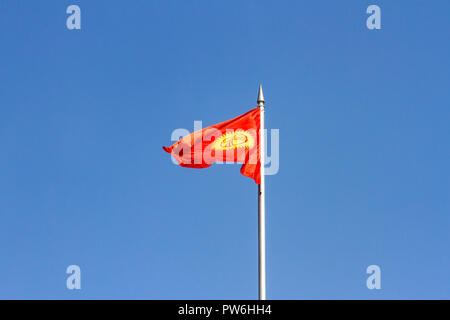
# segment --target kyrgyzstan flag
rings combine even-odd
[[[164,150],[174,156],[180,166],[191,168],[207,168],[213,163],[238,162],[243,164],[241,168],[241,173],[246,176],[254,179],[255,183],[260,184],[260,140],[260,108],[256,107],[248,112],[235,118],[194,132],[185,136],[169,147],[163,147]]]

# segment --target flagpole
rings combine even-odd
[[[265,230],[265,167],[264,169],[265,161],[265,151],[264,118],[265,111],[264,108],[264,98],[262,88],[260,84],[259,89],[257,102],[259,106],[260,110],[260,156],[261,170],[260,168],[261,180],[258,189],[258,223],[259,231],[258,229],[259,251],[259,300],[266,300],[266,253]]]

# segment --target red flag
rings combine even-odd
[[[242,162],[241,173],[246,176],[254,179],[255,183],[260,184],[259,129],[260,131],[260,108],[256,107],[248,112],[235,118],[194,132],[185,136],[171,146],[162,148],[167,152],[173,155],[178,162],[180,166],[192,168],[206,168],[215,162]]]

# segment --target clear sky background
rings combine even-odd
[[[175,128],[193,129],[193,120],[202,120],[205,127],[245,113],[256,105],[258,83],[262,83],[266,99],[266,127],[280,129],[280,172],[267,178],[267,296],[271,299],[411,299],[450,298],[450,234],[449,61],[450,1],[438,1],[199,1],[26,1],[0,0],[0,298],[55,299],[257,299],[257,185],[239,173],[239,165],[215,166],[200,170],[176,167],[160,146],[172,144],[170,136]],[[66,29],[66,8],[73,3],[81,6],[82,30]],[[73,264],[81,266],[82,290],[66,289],[66,268]],[[381,30],[366,29],[366,9],[371,3],[381,6]],[[366,289],[366,268],[373,263],[381,267],[381,290]]]

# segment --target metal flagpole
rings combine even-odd
[[[264,169],[265,161],[265,151],[264,118],[265,109],[264,104],[264,99],[262,85],[260,84],[259,89],[257,102],[259,106],[260,110],[260,146],[261,180],[258,189],[258,224],[259,230],[258,234],[259,242],[259,300],[266,300],[266,263],[265,228],[265,167]]]

